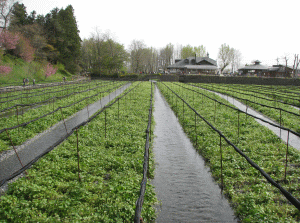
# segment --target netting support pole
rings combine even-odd
[[[22,167],[24,167],[24,166],[19,156],[15,147],[9,134],[6,128],[5,132],[6,130],[7,135],[11,142],[11,146],[12,145],[16,155],[17,155],[19,161]],[[25,171],[26,176],[27,174],[26,169]]]
[[[119,119],[119,100],[121,99],[118,99],[118,121]]]
[[[197,145],[197,116],[195,112],[195,131],[196,143],[196,147]]]
[[[216,102],[215,100],[215,105],[214,118],[214,122],[215,124],[216,114]]]
[[[104,114],[105,112],[105,137],[106,139],[106,135],[107,121],[107,113],[106,108]]]
[[[184,121],[185,120],[184,113],[184,101],[181,102],[183,102],[183,127],[185,122]]]
[[[79,147],[78,132],[78,128],[76,127],[77,142],[77,153],[78,167],[78,181],[81,182],[80,171],[80,162]]]
[[[60,108],[63,120],[66,131],[67,135],[68,133],[68,132],[67,128],[63,114],[62,108]]]
[[[282,113],[280,108],[280,128],[282,125],[282,114],[281,116]],[[281,137],[281,127],[280,129],[280,139]]]
[[[53,98],[53,120],[54,118],[54,96]]]
[[[195,96],[194,98],[195,92],[193,90],[193,106],[195,106]]]
[[[17,124],[19,125],[19,117],[18,116],[19,116],[18,112],[19,114],[18,110],[18,106],[16,106],[17,114]],[[19,127],[18,128],[18,135],[20,132]]]
[[[240,128],[240,113],[238,110],[238,142],[239,142]]]
[[[89,120],[89,112],[88,105],[87,103],[87,108],[88,118]]]
[[[246,100],[246,121],[247,123],[248,114],[247,116],[248,104],[248,100]]]
[[[289,139],[289,129],[288,131],[287,138],[287,142],[286,157],[285,170],[285,174],[284,179],[286,182],[286,177],[287,167],[288,157],[288,153]]]
[[[220,155],[221,169],[221,194],[223,190],[224,185],[223,187],[224,184],[223,183],[223,168],[222,153],[222,141],[221,140],[222,138],[220,134]]]

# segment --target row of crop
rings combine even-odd
[[[26,112],[31,109],[35,109],[43,105],[46,105],[53,102],[55,99],[55,101],[73,97],[75,97],[78,95],[85,94],[89,91],[95,91],[95,92],[99,90],[114,84],[113,82],[99,82],[94,86],[90,87],[90,85],[84,86],[79,86],[72,89],[65,89],[58,91],[45,93],[44,96],[40,95],[35,95],[40,97],[35,99],[37,100],[33,103],[22,103],[22,97],[21,99],[21,103],[17,104],[15,104],[2,110],[1,111],[1,116],[6,118],[11,116],[20,114]],[[47,100],[45,96],[47,93]],[[56,93],[53,96],[52,93]],[[74,91],[69,91],[69,90],[73,90]]]
[[[62,120],[67,118],[88,105],[94,102],[99,100],[113,91],[117,88],[123,85],[125,83],[115,83],[115,84],[82,93],[71,97],[56,101],[54,100],[47,105],[42,106],[35,109],[32,109],[22,115],[12,116],[8,118],[3,118],[0,120],[0,124],[2,133],[0,133],[0,152],[8,149],[13,145],[15,146],[24,143],[28,139],[32,138],[37,134],[44,131],[58,122]],[[5,128],[10,128],[14,128],[7,131],[2,131],[4,127]]]
[[[0,198],[0,220],[10,222],[99,222],[133,222],[135,203],[139,195],[140,183],[142,178],[145,138],[145,132],[148,122],[148,113],[150,97],[150,84],[146,82],[142,84],[117,103],[107,109],[85,126],[79,129],[62,144],[42,158],[29,169],[27,176],[10,185],[6,194]],[[155,211],[153,206],[156,201],[153,186],[147,183],[147,188],[144,200],[142,215],[143,219],[148,222],[155,218]],[[151,153],[150,158],[150,173],[153,177],[153,158]],[[77,145],[79,150],[77,154]]]
[[[276,85],[278,86],[273,85],[267,86],[269,85],[247,85],[246,87],[252,89],[258,90],[259,92],[264,91],[270,92],[272,93],[287,94],[287,96],[294,95],[300,95],[300,88],[297,86],[286,86]],[[244,87],[246,86],[244,85],[235,85],[238,86]]]
[[[22,96],[28,96],[40,93],[47,91],[59,89],[63,86],[71,88],[76,85],[81,84],[83,84],[89,82],[89,80],[79,80],[81,81],[71,82],[49,83],[47,84],[37,85],[18,87],[4,88],[0,89],[0,101],[5,101],[9,99],[11,99]]]
[[[79,92],[88,90],[94,88],[99,87],[99,84],[104,84],[104,82],[100,83],[92,82],[84,82],[86,83],[78,84],[80,83],[75,83],[72,85],[61,85],[58,87],[53,88],[49,87],[42,90],[36,91],[34,91],[30,89],[25,89],[24,91],[28,91],[28,93],[23,93],[23,90],[20,94],[13,96],[8,96],[3,98],[4,100],[0,102],[0,107],[1,112],[11,109],[12,109],[17,106],[29,106],[34,103],[45,103],[50,99],[53,97],[61,97],[65,95],[68,96],[70,92]]]
[[[212,86],[207,85],[203,86],[202,84],[196,84],[193,86],[196,86],[210,90],[212,90],[223,94],[228,95],[239,100],[246,105],[260,112],[266,116],[272,119],[278,123],[283,126],[291,129],[299,133],[300,133],[300,117],[299,110],[295,108],[288,105],[281,104],[279,108],[278,104],[274,104],[274,102],[270,101],[263,100],[254,96],[250,96],[238,93],[239,92],[232,92],[228,91],[225,89],[217,89]]]
[[[218,183],[222,186],[226,195],[228,196],[237,216],[244,222],[295,222],[300,220],[300,213],[281,193],[277,188],[268,183],[258,170],[254,169],[245,159],[230,146],[209,126],[202,120],[190,109],[169,90],[168,87],[182,97],[200,114],[214,126],[219,130],[245,154],[267,173],[272,178],[295,197],[300,199],[300,189],[299,185],[300,173],[298,165],[300,161],[300,152],[290,147],[287,152],[287,146],[275,135],[269,130],[259,124],[252,118],[241,115],[224,106],[217,105],[211,100],[206,98],[196,97],[193,92],[182,88],[172,83],[162,84],[158,85],[161,91],[164,95],[177,115],[185,131],[193,142],[195,147],[205,159],[210,167],[213,175]],[[212,98],[214,93],[208,93]],[[218,100],[226,102],[224,99],[220,98]]]
[[[227,85],[221,84],[202,84],[202,87],[207,88],[214,91],[224,91],[228,93],[232,94],[236,93],[241,95],[248,96],[251,98],[256,99],[260,99],[264,101],[271,102],[273,103],[276,108],[276,106],[280,107],[286,105],[294,106],[295,107],[299,107],[300,105],[299,96],[296,96],[292,97],[291,95],[287,96],[277,95],[271,92],[261,91],[255,91],[250,88],[252,87],[242,86],[238,86],[226,84]]]
[[[242,90],[250,92],[259,94],[263,96],[267,95],[267,96],[272,98],[276,98],[280,99],[281,97],[284,98],[289,98],[298,100],[298,96],[300,95],[300,89],[298,88],[293,90],[284,86],[273,86],[269,87],[260,85],[245,85],[233,84],[235,85],[230,85],[230,88],[233,88],[238,90]]]

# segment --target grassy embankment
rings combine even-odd
[[[12,71],[8,74],[0,74],[0,81],[1,85],[0,86],[11,83],[20,83],[18,84],[22,86],[23,78],[28,78],[31,82],[34,78],[36,81],[36,83],[49,82],[58,80],[61,81],[64,76],[68,78],[69,76],[69,79],[72,75],[71,73],[67,72],[62,64],[55,65],[54,67],[57,68],[57,72],[55,74],[48,77],[45,76],[45,70],[47,65],[46,61],[41,62],[37,61],[33,61],[29,63],[19,58],[14,57],[10,55],[5,55],[2,59],[2,64],[0,65],[12,67]],[[32,82],[29,83],[32,84]]]

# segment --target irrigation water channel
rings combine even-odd
[[[205,163],[203,159],[194,148],[179,123],[177,118],[156,87],[155,89],[155,109],[153,113],[156,125],[154,131],[154,151],[156,164],[155,173],[155,177],[152,181],[161,204],[157,206],[158,212],[158,217],[155,222],[238,222],[226,198],[222,195],[221,190],[212,177],[209,168],[205,166]],[[60,122],[49,130],[39,135],[18,148],[18,152],[24,165],[52,145],[58,139],[64,136],[66,132],[63,122]],[[119,89],[115,92],[103,98],[99,101],[89,106],[89,113],[86,108],[77,113],[66,121],[67,129],[71,129],[85,120],[94,113],[115,97],[130,85],[126,85]],[[13,151],[9,151],[5,156],[0,157],[0,182],[22,167]],[[232,98],[213,92],[224,98],[242,110],[246,110],[246,106]],[[300,151],[300,140],[290,134],[289,144]],[[266,118],[253,110],[248,108],[248,113],[252,114],[256,116]],[[272,129],[280,135],[279,130],[271,126],[266,127]],[[282,130],[281,137],[286,141],[286,134]],[[266,126],[264,122],[261,123]]]
[[[200,89],[205,90],[214,93],[219,96],[226,100],[233,105],[242,111],[246,112],[257,117],[267,121],[271,123],[279,125],[278,123],[277,123],[265,116],[255,110],[248,107],[247,109],[246,105],[235,99],[229,96],[213,91],[207,90],[202,88]],[[288,131],[284,130],[280,130],[280,129],[267,123],[260,120],[256,119],[257,122],[271,130],[280,138],[286,143],[287,143],[287,141]],[[296,135],[290,132],[289,135],[289,145],[300,151],[300,138]]]
[[[154,136],[154,152],[156,165],[155,170],[155,176],[151,183],[155,186],[156,193],[161,205],[157,206],[158,212],[158,217],[155,222],[237,222],[233,212],[226,198],[222,196],[220,187],[216,184],[211,175],[209,168],[205,166],[204,160],[193,147],[190,141],[184,132],[175,115],[156,87],[155,89],[154,116],[155,123]]]
[[[119,88],[115,91],[104,97],[100,100],[92,104],[78,112],[71,117],[65,120],[66,128],[63,121],[58,123],[46,131],[45,131],[22,145],[17,147],[17,151],[21,161],[24,166],[25,166],[41,154],[43,154],[49,148],[61,139],[67,135],[66,130],[74,128],[80,124],[85,121],[100,109],[104,107],[108,102],[116,97],[121,94],[124,90],[130,86],[130,83],[129,83]],[[15,154],[14,150],[10,150],[5,153],[1,154],[0,159],[0,183],[9,177],[22,168],[22,166],[18,159],[17,155]],[[0,188],[0,195],[1,191],[5,191],[7,187],[7,183],[5,183],[3,187]]]

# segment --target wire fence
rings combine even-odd
[[[140,190],[140,194],[138,199],[136,203],[135,215],[134,220],[135,223],[139,223],[142,222],[141,213],[144,200],[145,191],[146,191],[147,178],[149,167],[149,151],[151,136],[151,128],[152,116],[153,96],[152,81],[151,84],[151,90],[150,105],[148,119],[148,123],[146,131],[146,136],[145,151],[144,155],[143,172],[143,178],[141,184]]]
[[[246,111],[243,111],[230,105],[224,103],[214,98],[212,98],[205,94],[192,89],[190,89],[180,85],[176,85],[203,96],[219,104],[227,107],[238,112],[238,114],[241,113],[246,115],[250,117],[252,117],[263,122],[273,126],[282,130],[288,131],[288,132],[292,133],[297,136],[300,137],[300,133],[296,132],[291,129],[285,127],[268,121],[262,118],[260,118],[254,115],[247,113],[247,109]],[[216,110],[216,105],[215,107],[215,112]],[[214,117],[215,119],[215,114]]]
[[[227,85],[209,85],[205,84],[205,86],[213,87],[214,89],[216,88],[221,90],[224,89],[224,90],[245,95],[252,96],[262,99],[271,100],[273,99],[274,102],[291,105],[295,106],[299,106],[299,97],[299,93],[293,92],[289,92],[288,95],[280,91],[279,90],[277,94],[274,90],[275,89],[258,88],[243,86]],[[287,101],[291,101],[295,102],[292,104]],[[298,103],[294,103],[297,101]],[[260,96],[257,95],[262,95]]]
[[[89,88],[85,90],[79,91],[74,91],[68,94],[68,90],[73,90],[78,88],[68,89],[67,92],[67,94],[66,94],[62,96],[56,96],[49,98],[46,100],[33,103],[29,103],[25,104],[26,103],[17,104],[5,108],[1,110],[0,109],[0,113],[1,113],[14,108],[17,107],[30,107],[41,104],[46,104],[54,99],[60,99],[65,98],[70,96],[79,94],[87,92],[98,89],[99,88],[111,85],[112,83],[113,85],[112,81],[110,84],[99,86],[97,86],[93,88]],[[21,100],[21,101],[29,98],[38,97],[44,95],[44,96],[47,95],[56,93],[65,92],[66,91],[64,88],[63,90],[48,92],[42,94],[24,97],[22,97],[16,98],[12,100],[4,101],[0,102],[0,104],[2,104],[17,100]]]
[[[88,100],[92,98],[96,97],[104,93],[113,91],[114,90],[120,87],[126,85],[124,84],[120,84],[106,91],[100,92],[97,93],[91,96],[85,97],[79,100],[65,106],[60,106],[55,109],[53,104],[53,111],[47,113],[31,120],[20,124],[18,120],[18,124],[11,127],[7,127],[2,129],[0,129],[0,134],[4,133],[4,132],[8,133],[8,131],[15,129],[19,129],[20,127],[24,127],[41,119],[51,115],[55,113],[60,111],[61,113],[62,118],[64,121],[64,118],[62,110],[63,109],[73,106],[74,106],[75,109],[75,105],[85,101],[87,102],[87,111],[88,109]],[[8,135],[7,140],[11,140]],[[54,99],[53,102],[54,104]],[[12,144],[11,146],[13,146]]]
[[[191,110],[195,113],[195,116],[201,118],[214,132],[218,133],[220,140],[220,152],[221,174],[220,176],[221,180],[221,188],[223,188],[223,176],[222,171],[223,165],[222,167],[223,160],[222,141],[222,137],[225,141],[229,145],[240,155],[253,167],[260,172],[261,175],[273,186],[279,189],[280,191],[286,198],[288,200],[299,210],[300,210],[300,202],[272,178],[262,169],[254,162],[234,144],[219,130],[215,127],[201,115],[189,104],[181,97],[169,87],[166,84],[162,83],[170,92],[182,101],[183,105],[183,111],[184,111],[184,105],[185,105]],[[195,125],[195,130],[196,128],[196,123]],[[183,116],[184,116],[184,112],[183,112]],[[287,149],[288,151],[288,147],[287,145]]]
[[[42,153],[38,155],[33,159],[31,161],[24,165],[22,163],[20,158],[19,161],[21,164],[22,168],[12,174],[4,179],[3,178],[0,182],[0,187],[7,182],[12,179],[19,175],[25,171],[29,168],[37,161],[42,157],[51,151],[57,146],[67,139],[69,137],[75,132],[77,133],[79,129],[89,123],[94,119],[104,112],[109,108],[136,88],[139,84],[138,84],[124,93],[120,96],[117,97],[107,105],[105,106],[86,120],[77,125],[71,129],[69,129],[65,128],[66,132],[66,134],[60,138]],[[80,170],[78,170],[79,182],[80,180],[80,173],[79,175]],[[18,157],[18,154],[15,149],[16,156],[17,155]],[[7,132],[8,129],[3,130]]]
[[[211,90],[213,91],[222,93],[230,96],[239,100],[245,101],[246,104],[255,104],[260,106],[269,108],[274,109],[276,110],[285,112],[293,115],[297,117],[300,117],[300,114],[295,113],[281,108],[279,107],[272,106],[264,104],[259,103],[251,100],[238,97],[231,94],[228,94],[228,92],[219,91],[214,88],[213,89],[202,87],[200,87],[207,90]],[[263,98],[263,99],[268,101],[271,102],[278,102],[276,101],[271,99]],[[262,97],[254,96],[252,94],[252,96],[257,98],[261,98]],[[241,94],[248,95],[244,93],[243,93],[239,93]],[[287,105],[291,105],[294,106],[296,105],[290,104]],[[288,103],[285,103],[283,104],[287,104]],[[192,86],[194,86],[193,84]]]

